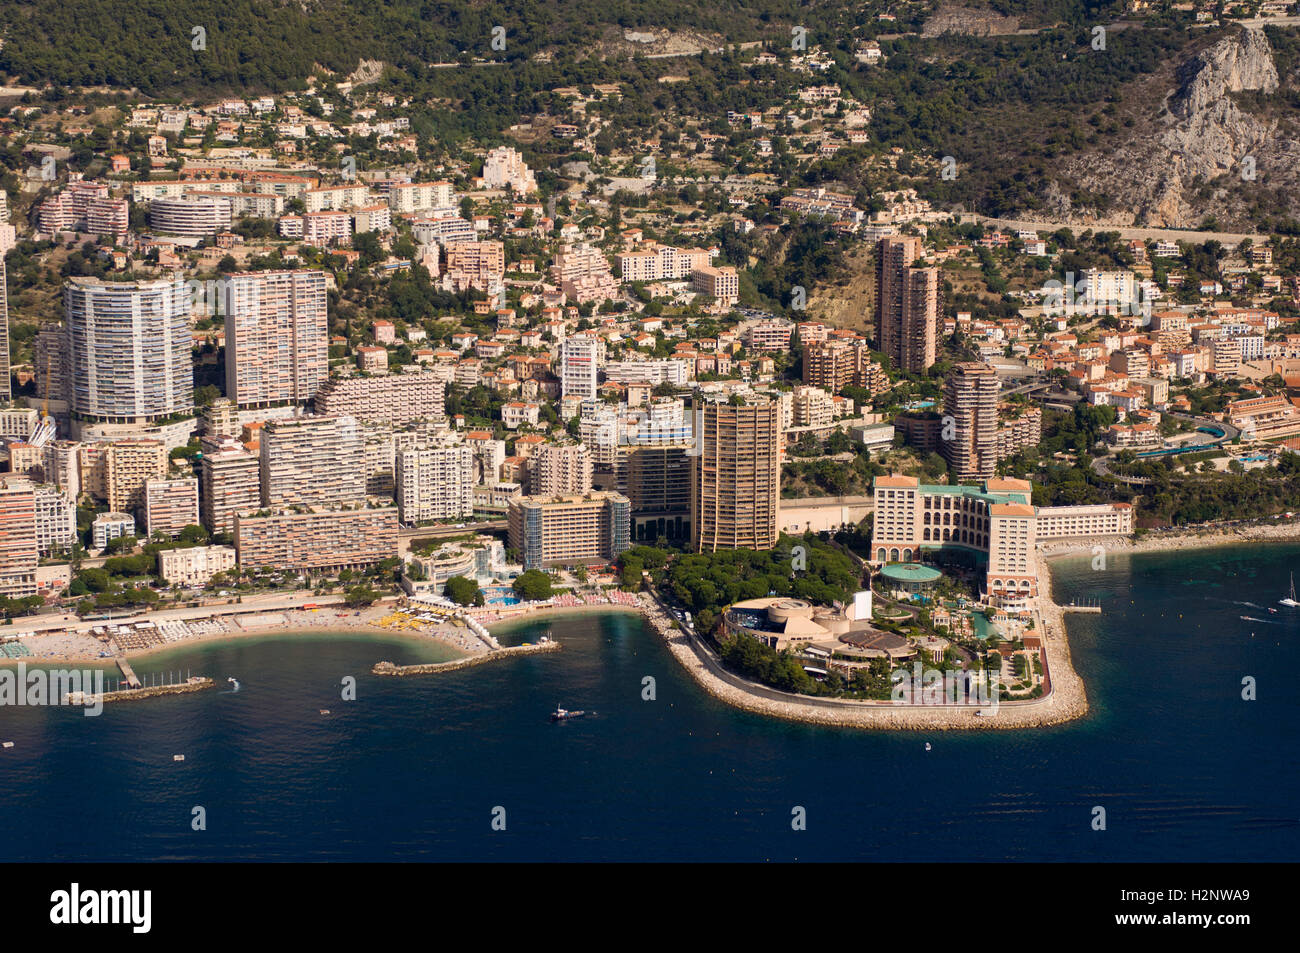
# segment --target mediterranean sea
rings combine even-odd
[[[409,640],[320,635],[212,643],[139,660],[138,673],[192,670],[218,679],[218,690],[135,703],[109,703],[98,718],[73,709],[0,708],[0,784],[0,861],[217,860],[1082,861],[1285,861],[1300,854],[1300,763],[1295,742],[1300,724],[1300,610],[1281,607],[1300,545],[1275,544],[1108,557],[1105,570],[1093,571],[1090,558],[1054,562],[1055,598],[1099,600],[1104,614],[1068,616],[1073,661],[1087,687],[1091,711],[1083,719],[1053,728],[1008,732],[872,732],[804,726],[737,711],[707,696],[677,665],[655,634],[634,614],[556,616],[499,632],[505,645],[554,636],[565,649],[437,675],[394,679],[370,675],[374,661],[433,661],[447,654]],[[595,713],[560,725],[548,721],[556,705]],[[356,700],[340,697],[347,676],[356,678]],[[195,806],[204,808],[206,830],[191,829]],[[1253,679],[1256,701],[1243,700],[1243,679]],[[791,829],[797,807],[806,815],[806,830]],[[1097,807],[1105,809],[1105,830],[1093,829]],[[654,701],[643,700],[647,676],[654,679]]]

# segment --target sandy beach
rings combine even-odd
[[[0,658],[0,663],[84,663],[114,664],[113,646],[117,646],[119,655],[128,659],[142,659],[171,650],[250,637],[285,637],[326,634],[343,636],[363,634],[419,640],[432,640],[463,655],[486,652],[488,648],[464,629],[448,624],[421,626],[395,626],[382,624],[392,613],[392,607],[382,604],[358,610],[328,607],[315,610],[288,610],[188,621],[182,625],[172,620],[157,623],[159,631],[166,633],[160,639],[150,634],[149,644],[124,646],[115,639],[110,643],[85,632],[56,632],[31,635],[20,639],[32,655],[21,658]]]

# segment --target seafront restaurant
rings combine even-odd
[[[745,634],[778,651],[793,649],[823,656],[854,653],[854,649],[867,650],[866,657],[906,657],[915,652],[907,640],[878,629],[871,624],[872,600],[868,591],[863,591],[845,608],[835,608],[815,605],[804,600],[788,597],[772,597],[747,600],[732,604],[723,612],[723,630],[726,635]]]
[[[942,573],[936,569],[916,563],[891,563],[882,567],[878,575],[893,594],[907,599],[929,602],[942,578]]]

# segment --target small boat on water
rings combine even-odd
[[[571,711],[557,706],[557,708],[551,715],[552,722],[563,721],[582,717],[588,714],[583,710]]]
[[[1279,604],[1290,607],[1300,607],[1300,601],[1297,601],[1294,580],[1294,572],[1290,577],[1289,597],[1279,600]]]

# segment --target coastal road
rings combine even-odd
[[[1224,431],[1225,436],[1211,439],[1202,444],[1184,444],[1181,446],[1196,446],[1199,450],[1206,451],[1218,448],[1229,443],[1240,435],[1240,430],[1227,422],[1195,417],[1190,415],[1166,411],[1166,416],[1178,419],[1198,427],[1210,427]],[[1110,468],[1110,463],[1114,458],[1114,454],[1094,457],[1092,462],[1093,468],[1100,475],[1107,476],[1129,485],[1146,485],[1152,481],[1146,478],[1124,476],[1113,472]],[[1147,460],[1177,458],[1180,453],[1167,453],[1140,458]]]
[[[1172,228],[1114,225],[1102,223],[1048,222],[989,217],[971,213],[961,213],[958,219],[964,223],[976,223],[1014,230],[1033,230],[1040,233],[1050,233],[1063,228],[1070,230],[1077,235],[1084,230],[1118,232],[1122,240],[1162,240],[1198,243],[1215,240],[1225,245],[1235,246],[1245,239],[1250,239],[1256,244],[1267,243],[1269,236],[1260,234],[1189,230]]]

